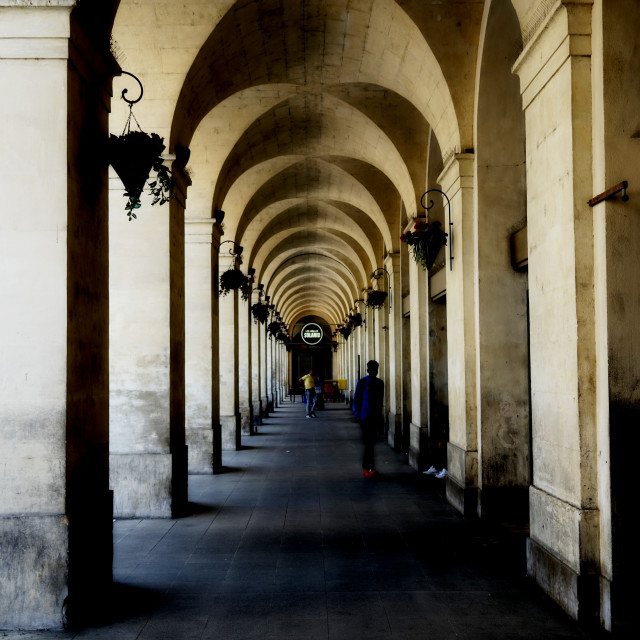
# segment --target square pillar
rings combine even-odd
[[[220,229],[213,219],[186,218],[185,223],[185,364],[186,419],[185,427],[188,450],[188,472],[194,474],[211,474],[220,467],[220,446],[218,392],[218,347],[217,316],[217,297],[214,292],[217,285],[217,257]]]
[[[378,317],[383,326],[387,327],[386,331],[388,343],[388,370],[386,374],[388,379],[385,383],[385,387],[388,391],[388,417],[389,421],[388,442],[391,447],[400,451],[402,447],[402,306],[400,262],[400,253],[389,253],[384,261],[384,265],[390,277],[390,292],[388,289],[388,299],[386,307],[388,312],[381,310]]]
[[[174,162],[173,169],[177,182],[174,196],[166,206],[152,207],[149,200],[144,197],[136,219],[129,221],[124,210],[123,187],[115,172],[110,179],[110,297],[110,475],[114,496],[114,512],[119,517],[174,517],[186,507],[187,456],[184,427],[184,201],[188,178]]]
[[[112,499],[108,479],[108,238],[105,158],[101,142],[106,138],[112,78],[118,67],[108,50],[88,46],[86,35],[74,17],[72,0],[58,0],[41,7],[3,1],[0,11],[0,131],[3,148],[0,159],[0,294],[4,300],[0,350],[0,486],[0,629],[61,629],[64,625],[75,626],[96,620],[112,583]]]
[[[447,310],[449,421],[449,440],[447,452],[447,468],[446,491],[447,498],[461,513],[475,518],[477,509],[478,471],[476,368],[476,330],[475,321],[477,300],[475,283],[476,279],[476,231],[473,190],[473,176],[474,158],[472,153],[454,155],[439,176],[438,182],[450,201],[453,230],[453,239],[449,236],[446,251],[446,262],[448,266],[453,245],[453,269],[446,271]]]
[[[231,290],[225,296],[219,295],[219,341],[220,367],[219,390],[221,437],[221,444],[222,450],[239,450],[241,445],[240,432],[240,419],[238,397],[238,304],[239,294],[237,290]],[[237,264],[237,258],[222,250],[218,257],[220,274],[230,268],[234,268]]]
[[[594,367],[596,356],[594,287],[594,238],[593,213],[587,203],[592,195],[591,1],[559,1],[552,5],[513,68],[520,78],[527,135],[527,188],[529,268],[533,485],[530,490],[530,537],[528,547],[528,572],[571,615],[580,619],[598,611],[599,585],[596,570],[599,554],[597,473],[596,394]]]
[[[429,334],[429,311],[427,303],[427,272],[410,257],[409,265],[410,344],[409,363],[410,372],[411,400],[409,450],[409,463],[415,470],[421,470],[428,450],[429,407],[429,350],[428,346]],[[412,220],[408,228],[412,228],[417,220]]]

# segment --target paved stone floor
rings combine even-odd
[[[230,640],[256,638],[313,640],[402,639],[570,639],[587,637],[575,624],[528,582],[524,572],[523,532],[506,534],[468,523],[442,498],[442,481],[415,472],[404,457],[380,441],[375,450],[380,477],[372,481],[361,476],[359,428],[343,404],[327,404],[316,420],[305,419],[302,404],[286,403],[272,414],[239,452],[223,452],[224,474],[190,477],[191,515],[177,520],[122,520],[114,524],[114,575],[117,585],[112,624],[76,632],[0,633],[0,638],[134,640]]]

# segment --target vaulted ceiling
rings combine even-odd
[[[342,320],[387,254],[399,251],[399,236],[407,221],[421,211],[420,197],[428,186],[429,148],[441,160],[472,146],[475,70],[485,0],[150,0],[121,0],[112,32],[122,68],[138,75],[145,85],[145,96],[134,111],[143,128],[162,134],[173,149],[177,144],[191,149],[187,218],[210,219],[215,208],[225,210],[224,237],[244,246],[243,269],[251,267],[287,323],[311,313],[334,323]],[[112,129],[117,132],[126,117],[126,105],[114,99]],[[124,76],[113,82],[116,97],[127,83]]]

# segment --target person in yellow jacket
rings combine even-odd
[[[307,411],[306,418],[316,418],[315,407],[316,409],[317,399],[315,390],[316,382],[313,369],[310,369],[308,374],[301,377],[298,381],[304,383],[306,398]]]

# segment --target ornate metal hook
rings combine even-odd
[[[449,244],[449,252],[450,270],[452,270],[453,260],[454,259],[453,252],[454,245],[453,226],[451,219],[451,210],[450,201],[447,195],[442,191],[438,189],[428,189],[422,196],[420,201],[423,208],[428,212],[434,205],[433,200],[429,200],[428,207],[424,203],[424,199],[427,194],[434,192],[440,193],[447,201],[448,209]]]
[[[239,257],[242,253],[243,251],[243,247],[235,242],[231,240],[227,240],[227,241],[222,242],[219,246],[220,249],[223,245],[227,243],[230,243],[234,246],[228,250],[230,255]]]
[[[129,76],[135,79],[138,84],[140,88],[140,94],[138,98],[134,100],[130,100],[124,96],[128,93],[128,89],[124,88],[121,94],[122,99],[130,105],[130,107],[141,100],[143,95],[143,86],[140,80],[133,74],[129,72],[122,70],[121,73]]]

